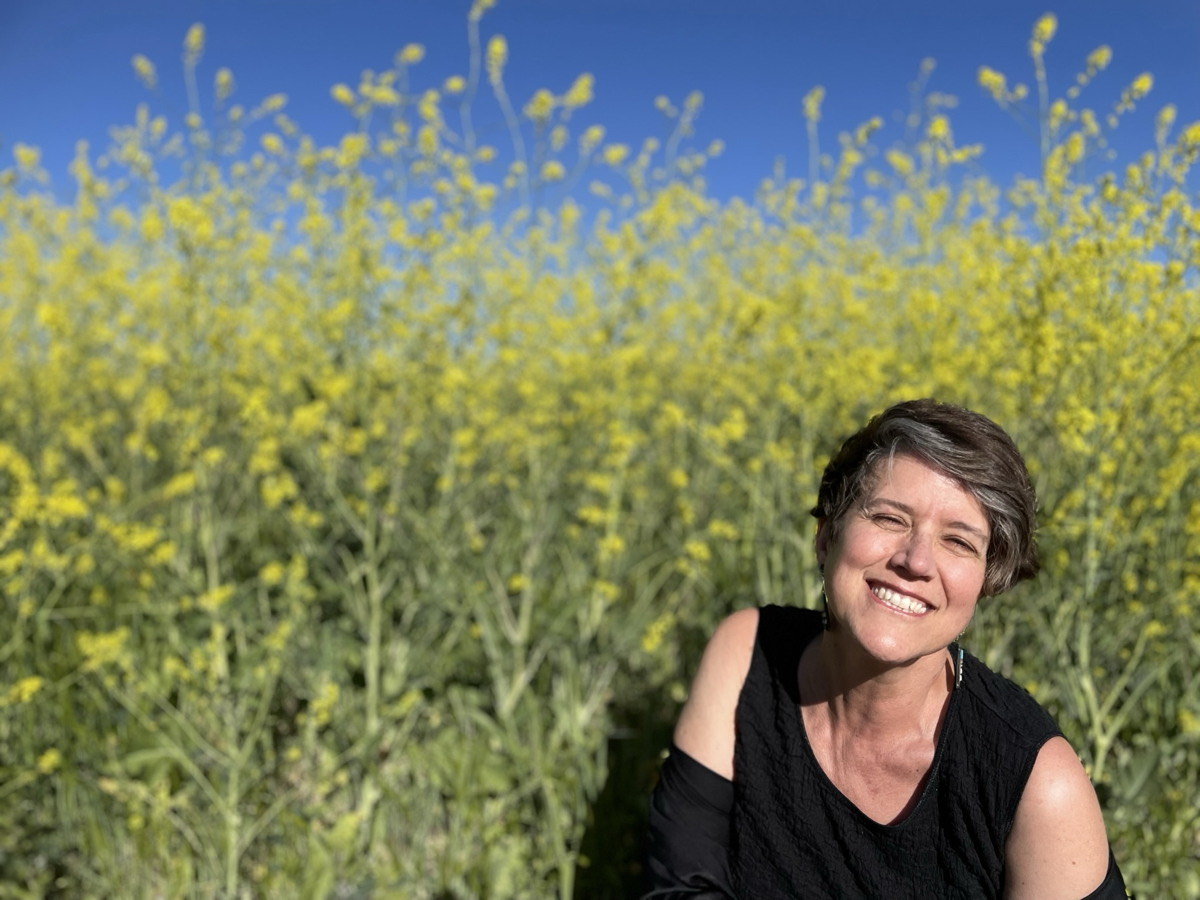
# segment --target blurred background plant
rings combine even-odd
[[[979,83],[1004,107],[1037,123],[1043,172],[1003,188],[978,171],[979,148],[955,144],[945,97],[917,96],[904,136],[885,146],[876,119],[819,153],[820,89],[803,103],[813,152],[807,179],[770,176],[750,201],[709,197],[703,169],[721,145],[691,146],[701,97],[658,101],[669,131],[637,148],[607,142],[599,125],[573,132],[572,113],[590,102],[591,76],[517,104],[505,93],[506,42],[480,33],[488,2],[477,0],[468,17],[471,71],[422,90],[414,85],[422,47],[402,47],[392,68],[331,89],[350,117],[345,137],[321,147],[289,118],[281,94],[241,107],[228,69],[202,90],[203,27],[184,36],[188,115],[174,126],[145,105],[99,157],[79,146],[73,201],[56,198],[35,148],[19,145],[0,182],[0,595],[9,629],[0,646],[0,896],[321,896],[440,897],[626,896],[636,884],[646,797],[702,642],[724,613],[754,603],[812,604],[816,589],[808,511],[820,468],[840,439],[890,400],[929,394],[984,410],[1011,430],[1029,457],[1043,502],[1045,570],[1036,582],[983,605],[966,643],[1052,709],[1096,780],[1129,886],[1152,896],[1200,894],[1200,640],[1193,625],[1200,577],[1200,432],[1195,428],[1200,207],[1188,179],[1200,148],[1200,123],[1177,127],[1172,106],[1159,111],[1153,145],[1125,169],[1086,179],[1118,119],[1150,91],[1149,75],[1132,82],[1107,113],[1081,105],[1079,89],[1107,60],[1101,47],[1063,98],[1050,97],[1041,63],[1056,22],[1034,24],[1032,88],[982,68]],[[471,104],[483,89],[494,95],[510,131],[503,148],[479,140]],[[152,87],[155,64],[136,56],[134,74]]]

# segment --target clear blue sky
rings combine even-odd
[[[976,87],[976,70],[984,63],[1028,83],[1033,76],[1025,47],[1033,22],[1045,11],[1056,12],[1060,27],[1047,56],[1052,88],[1064,90],[1088,53],[1102,43],[1113,47],[1114,62],[1084,97],[1106,111],[1124,85],[1143,70],[1155,75],[1155,91],[1120,128],[1117,147],[1143,149],[1151,145],[1154,113],[1168,101],[1177,104],[1181,125],[1200,119],[1200,0],[803,0],[502,0],[483,20],[484,39],[497,31],[507,37],[511,56],[505,79],[518,105],[542,85],[561,93],[581,71],[596,77],[596,101],[573,120],[580,126],[602,122],[611,139],[634,143],[665,130],[652,101],[661,93],[678,102],[692,89],[705,95],[696,144],[721,137],[728,150],[708,171],[717,195],[749,194],[781,155],[795,175],[808,171],[800,100],[815,83],[825,85],[824,148],[834,147],[836,133],[877,115],[890,122],[908,106],[908,88],[925,56],[938,61],[929,87],[961,98],[952,120],[959,143],[982,141],[988,147],[983,166],[1001,180],[1036,166],[1036,144]],[[177,124],[185,106],[179,60],[183,35],[192,22],[204,22],[209,39],[199,74],[206,90],[219,66],[232,68],[239,87],[234,99],[249,106],[269,93],[286,92],[289,112],[305,130],[329,141],[350,122],[328,93],[335,82],[356,83],[361,69],[387,69],[396,50],[410,41],[425,44],[429,55],[413,72],[416,87],[438,86],[448,75],[467,73],[464,0],[0,0],[0,165],[10,165],[15,142],[38,145],[56,183],[63,183],[76,139],[87,138],[95,151],[105,144],[108,126],[131,122],[136,104],[148,97],[130,69],[132,54],[143,53],[157,64],[162,94],[152,105]]]

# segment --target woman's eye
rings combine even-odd
[[[961,538],[950,538],[950,543],[958,549],[971,553],[975,553],[975,547],[969,542]]]

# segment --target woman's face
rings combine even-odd
[[[826,521],[818,529],[816,551],[823,568],[832,626],[843,630],[873,657],[884,663],[902,664],[945,649],[968,625],[983,586],[990,531],[985,513],[974,497],[945,475],[908,455],[881,462],[880,478],[859,504],[847,513],[838,538],[831,539]]]

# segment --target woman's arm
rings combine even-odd
[[[686,703],[676,727],[671,755],[663,765],[650,805],[650,827],[646,898],[723,898],[732,896],[728,867],[729,818],[733,803],[734,720],[738,696],[748,671],[758,622],[757,609],[735,612],[718,626],[706,649]]]
[[[1006,845],[1006,874],[1005,897],[1009,900],[1032,898],[1042,900],[1125,897],[1124,886],[1114,862],[1110,871],[1110,852],[1103,819],[1096,794],[1087,775],[1070,745],[1060,736],[1048,741],[1040,750],[1016,811],[1013,827]]]
[[[758,610],[751,608],[733,613],[720,624],[707,645],[688,697],[674,731],[674,742],[679,748],[709,769],[728,779],[733,779],[734,725],[737,701],[749,669],[759,618]]]

